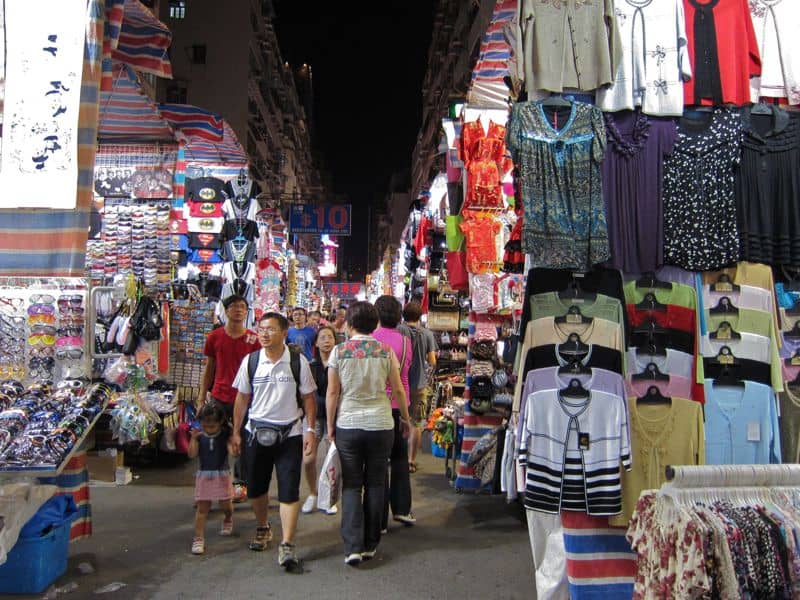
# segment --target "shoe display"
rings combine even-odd
[[[289,568],[297,564],[298,560],[294,544],[286,543],[280,543],[278,551],[278,565],[285,568]]]
[[[301,512],[304,514],[308,514],[316,511],[317,507],[317,495],[309,495],[306,499],[301,508]]]
[[[392,520],[402,523],[407,526],[412,526],[416,523],[416,519],[412,513],[405,515],[394,515]]]
[[[256,527],[256,534],[249,544],[249,548],[254,551],[262,551],[266,549],[273,536],[272,533],[270,523],[265,527]]]
[[[356,566],[362,562],[362,554],[358,553],[352,553],[348,555],[344,559],[345,564],[352,566]]]

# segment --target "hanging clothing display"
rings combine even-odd
[[[463,209],[502,208],[501,180],[505,172],[512,168],[506,156],[505,139],[506,127],[490,121],[486,132],[479,117],[476,121],[465,123],[462,130],[462,156],[467,173],[467,182],[466,193],[463,205]]]
[[[688,52],[683,0],[616,0],[614,7],[616,23],[622,44],[622,56],[612,86],[599,88],[596,95],[596,105],[604,111],[618,111],[640,107],[644,114],[664,116],[682,116],[684,101],[683,82],[691,79],[692,73]]]
[[[739,162],[742,131],[741,121],[737,115],[727,110],[715,109],[710,113],[700,114],[699,118],[684,117],[678,121],[678,136],[672,154],[665,159],[664,188],[664,249],[666,262],[691,270],[714,269],[738,260],[740,255],[733,172]]]
[[[663,264],[663,188],[664,160],[672,151],[677,134],[675,123],[672,119],[653,118],[638,112],[604,114],[607,134],[607,150],[602,166],[603,184],[611,259],[610,265],[627,272],[654,271]]]
[[[572,101],[565,123],[553,123],[559,113],[541,102],[526,102],[513,105],[506,141],[519,172],[519,199],[523,207],[522,251],[529,254],[533,265],[540,267],[586,270],[610,257],[599,167],[605,155],[606,135],[602,113],[592,105]]]
[[[531,95],[538,90],[547,90],[557,92],[567,89],[590,91],[612,82],[621,57],[622,48],[614,12],[614,0],[589,1],[585,0],[520,0],[519,7],[517,41],[517,65],[518,75]]]
[[[775,106],[758,105],[753,108],[742,109],[741,117],[744,133],[741,162],[736,177],[736,194],[739,218],[739,229],[742,258],[750,261],[793,266],[800,266],[800,216],[796,209],[800,187],[800,173],[796,167],[800,162],[800,114],[789,113]]]
[[[758,102],[761,97],[776,98],[787,98],[790,105],[800,105],[800,38],[797,34],[800,29],[800,5],[790,0],[750,0],[749,7],[762,64],[761,76],[750,78],[751,96],[752,102]]]
[[[693,77],[684,83],[684,104],[689,105],[716,105],[727,104],[742,105],[750,102],[750,78],[761,75],[761,61],[747,0],[684,0],[689,57],[691,61]]]

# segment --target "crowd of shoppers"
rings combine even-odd
[[[245,298],[236,296],[225,301],[227,324],[208,335],[205,351],[207,362],[197,403],[202,428],[192,433],[191,455],[200,458],[195,495],[197,507],[192,553],[201,555],[205,550],[204,529],[211,502],[219,501],[225,516],[220,534],[229,536],[234,529],[231,502],[246,494],[256,516],[256,527],[248,548],[263,552],[274,538],[270,522],[268,492],[274,471],[276,477],[282,538],[278,548],[278,564],[288,569],[300,564],[294,541],[299,514],[316,511],[319,458],[326,456],[317,446],[335,443],[341,463],[341,512],[334,506],[325,509],[328,515],[340,514],[345,563],[353,566],[375,557],[383,533],[387,531],[390,512],[393,519],[407,526],[414,526],[410,474],[416,471],[416,455],[419,445],[419,422],[425,413],[427,369],[435,363],[435,341],[419,323],[421,308],[414,302],[404,308],[393,296],[381,296],[375,303],[359,302],[336,310],[328,323],[319,312],[296,308],[286,311],[290,318],[279,313],[263,314],[254,333],[243,326],[249,307]],[[301,506],[300,487],[303,472],[310,492]],[[227,456],[237,457],[232,478]]]

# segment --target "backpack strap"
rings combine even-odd
[[[296,384],[296,396],[298,407],[304,411],[304,406],[300,391],[301,379],[301,371],[300,352],[290,347],[289,349],[290,355],[290,368]]]
[[[259,355],[262,350],[258,350],[253,352],[248,355],[248,365],[247,370],[248,378],[250,382],[251,386],[251,394],[254,393],[254,379],[258,364],[259,360]]]

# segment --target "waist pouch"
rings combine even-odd
[[[275,424],[264,421],[250,420],[251,436],[251,441],[257,441],[261,446],[268,447],[280,445],[288,438],[290,433],[297,421],[284,425]]]

